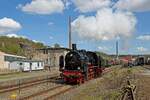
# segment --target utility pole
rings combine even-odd
[[[118,47],[119,49],[118,43],[118,39],[116,42],[116,59],[118,59],[119,54]]]
[[[72,43],[71,30],[71,17],[69,15],[69,24],[68,22],[69,26],[68,28],[70,29],[68,30],[69,36],[69,49],[72,49]]]

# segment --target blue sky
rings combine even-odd
[[[115,46],[116,38],[114,38],[117,34],[120,38],[119,43],[120,54],[144,54],[150,53],[150,45],[148,44],[150,41],[150,27],[149,29],[150,23],[150,0],[142,0],[144,1],[138,0],[135,3],[134,0],[115,0],[114,1],[108,0],[93,0],[93,2],[90,0],[43,0],[46,5],[42,6],[40,0],[1,0],[0,7],[0,35],[6,35],[15,34],[19,36],[24,36],[30,38],[28,39],[39,41],[51,46],[55,43],[59,43],[61,46],[68,47],[68,16],[72,16],[73,32],[73,42],[77,43],[79,48],[83,48],[88,50],[99,51],[105,52],[110,54],[115,53]],[[111,10],[114,16],[119,15],[124,15],[125,19],[118,18],[116,21],[121,20],[129,20],[129,23],[125,24],[122,22],[120,22],[123,27],[124,24],[123,30],[127,27],[131,28],[131,30],[118,31],[123,33],[111,32],[112,26],[114,25],[115,21],[111,27],[109,21],[100,22],[102,20],[97,20],[99,23],[104,23],[105,27],[107,27],[107,22],[108,22],[108,29],[105,29],[107,32],[104,32],[104,29],[99,30],[94,28],[94,27],[101,24],[93,24],[92,28],[91,25],[95,19],[102,18],[106,18],[102,16],[106,16],[110,14]],[[129,3],[129,1],[131,5],[121,6]],[[114,11],[120,12],[114,15]],[[106,41],[103,36],[107,37]],[[84,27],[84,24],[87,25],[87,27]],[[131,13],[129,16],[127,12]],[[80,18],[82,14],[83,18]],[[130,22],[130,16],[132,20]],[[93,33],[89,33],[90,30]],[[16,23],[18,26],[15,27]],[[131,32],[132,28],[134,31]],[[11,22],[14,24],[9,24]],[[108,11],[108,13],[104,13]],[[77,27],[82,26],[79,28]],[[95,37],[98,36],[99,38]],[[99,12],[99,17],[98,15]],[[92,16],[92,21],[91,19]],[[111,22],[111,17],[110,20]]]

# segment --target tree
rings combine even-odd
[[[60,45],[57,43],[55,43],[54,46],[54,48],[60,48]]]

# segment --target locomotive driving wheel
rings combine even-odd
[[[83,84],[85,81],[83,76],[81,76],[79,80],[79,84]]]
[[[85,81],[83,75],[82,78],[82,83],[86,82]]]

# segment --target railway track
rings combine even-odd
[[[43,99],[41,100],[48,100],[57,96],[74,88],[72,87],[74,86],[62,84],[55,82],[57,81],[59,76],[51,76],[51,77],[43,79],[36,80],[27,82],[26,83],[22,83],[18,85],[19,84],[8,86],[6,86],[0,87],[0,95],[3,94],[11,93],[13,91],[17,91],[19,90],[23,92],[24,93],[26,93],[24,92],[30,88],[31,90],[33,86],[45,85],[44,84],[44,83],[47,84],[56,84],[54,85],[47,85],[45,86],[50,86],[46,88],[32,93],[30,94],[24,95],[20,94],[16,94],[17,96],[15,100],[37,100],[32,98],[43,97]],[[11,95],[9,94],[8,94],[9,96]]]
[[[65,87],[67,88],[60,89],[59,87],[59,92],[57,92],[48,96],[45,98],[43,99],[46,100],[53,100],[54,99],[55,100],[55,96],[56,97],[60,95],[69,91],[78,87],[78,85],[74,85],[76,86],[68,86],[70,87],[66,86]],[[112,69],[109,68],[105,69],[105,70],[103,74],[105,74],[111,72],[111,70]],[[81,85],[82,85],[82,84],[81,83]]]
[[[70,87],[66,88],[61,91],[59,91],[59,92],[45,98],[44,100],[50,100],[58,96],[71,90],[77,87],[75,86]]]
[[[60,95],[69,91],[78,87],[78,85],[74,85],[76,86],[70,86],[63,89],[61,90],[59,87],[59,92],[57,92],[48,96],[45,98],[43,99],[46,100],[53,100],[54,99],[55,100],[55,96],[56,97]],[[104,74],[111,72],[111,70],[112,69],[109,68],[105,69]],[[82,84],[81,83],[81,85],[82,85]]]
[[[14,85],[6,87],[7,86],[3,87],[0,87],[0,93],[9,93],[9,92],[17,90],[17,91],[20,90],[23,92],[20,94],[17,94],[19,97],[18,96],[16,100],[50,100],[58,96],[59,95],[60,95],[73,89],[77,87],[77,85],[73,86],[71,85],[61,84],[57,84],[56,81],[58,78],[58,76],[51,76],[51,77],[49,76],[48,78],[36,80],[24,83],[22,83],[18,85]],[[31,87],[34,86],[39,86],[41,85],[42,87],[43,83],[52,83],[56,84],[54,86],[48,85],[46,85],[47,88],[33,92],[30,95],[29,93],[26,95],[22,95],[22,93],[28,92],[27,91],[27,89],[32,89],[30,90],[35,89]],[[109,68],[105,70],[104,73],[105,74],[111,71]],[[40,99],[37,98],[39,97]]]
[[[37,96],[42,95],[50,91],[52,91],[61,87],[62,87],[62,85],[58,85],[58,86],[53,87],[46,90],[41,91],[30,95],[22,98],[19,100],[28,100]]]
[[[51,88],[41,91],[38,92],[25,97],[20,98],[19,100],[35,100],[39,98],[42,98],[42,100],[50,100],[55,97],[70,90],[74,88],[75,88],[75,86],[67,85],[58,85],[56,86]]]
[[[127,85],[128,86],[124,87],[124,94],[121,99],[122,100],[135,100],[135,96],[136,86],[135,86],[132,84],[131,83],[128,79],[127,84]]]
[[[18,82],[20,83],[18,84],[8,86],[4,86],[0,87],[0,94],[3,93],[9,92],[21,89],[34,86],[35,85],[43,84],[44,83],[48,82],[52,82],[57,79],[58,79],[58,75],[53,75],[55,76],[50,76],[46,78],[42,79],[38,79],[36,80],[23,83]]]
[[[146,65],[144,66],[142,67],[144,68],[150,70],[150,65]]]

